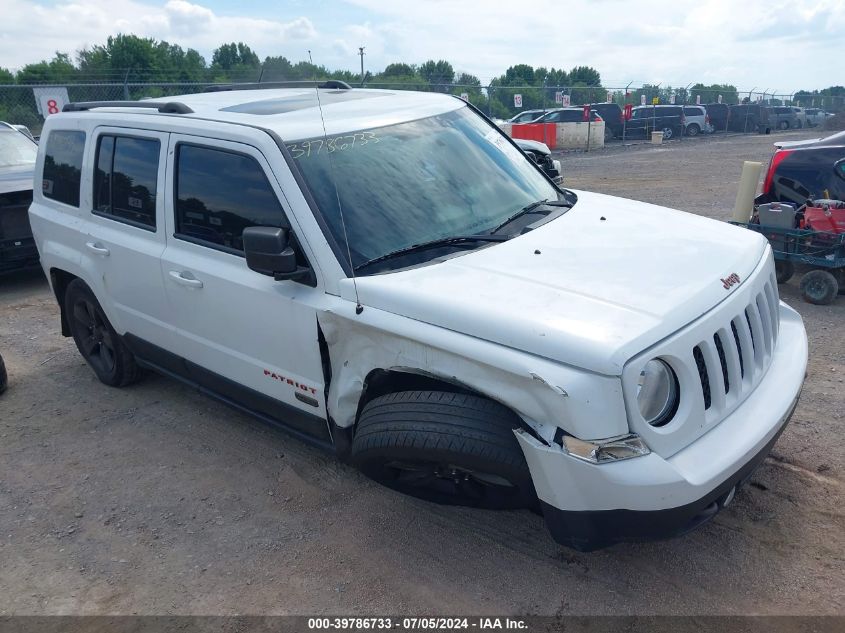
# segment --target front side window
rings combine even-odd
[[[492,231],[519,210],[540,200],[559,200],[559,192],[508,139],[465,106],[451,112],[390,126],[288,143],[286,147],[297,164],[335,240],[345,255],[344,222],[353,268],[377,258],[419,244],[454,236],[476,235]]]
[[[45,155],[42,179],[42,192],[45,197],[79,208],[80,196],[81,169],[85,144],[85,133],[80,131],[73,131],[55,130],[49,134],[45,149]]]
[[[145,139],[121,136],[103,135],[98,139],[97,158],[94,183],[94,210],[98,215],[102,215],[148,228],[156,228],[156,202],[160,149],[160,141],[156,139]]]
[[[187,144],[180,144],[177,149],[175,205],[176,235],[232,251],[243,252],[242,232],[246,228],[256,226],[289,227],[281,206],[260,164],[253,158],[244,154]]]

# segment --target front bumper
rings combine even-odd
[[[792,415],[804,380],[807,360],[807,338],[800,316],[785,304],[780,303],[780,332],[769,370],[757,387],[736,410],[710,431],[671,456],[664,458],[655,453],[622,461],[597,465],[573,458],[556,445],[547,446],[525,432],[516,432],[524,451],[549,529],[557,542],[584,551],[596,549],[618,542],[666,538],[686,533],[710,519],[731,500],[737,488],[744,483],[769,452]]]

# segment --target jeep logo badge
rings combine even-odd
[[[740,277],[736,273],[732,273],[731,275],[726,278],[721,279],[723,286],[726,290],[730,289],[731,287],[740,283]]]

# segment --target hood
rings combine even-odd
[[[24,167],[0,168],[0,194],[18,191],[25,191],[33,189],[34,166],[26,166]]]
[[[516,145],[525,151],[531,150],[539,152],[545,155],[550,155],[551,152],[547,145],[541,142],[525,139],[512,139]]]
[[[724,300],[748,278],[766,252],[767,242],[760,234],[725,223],[640,202],[579,191],[577,204],[562,216],[524,235],[435,263],[402,271],[357,278],[357,289],[362,304],[602,374],[618,376],[627,360],[683,327]],[[341,284],[341,295],[353,301],[355,296],[350,278]],[[733,274],[739,275],[740,284],[722,283]]]

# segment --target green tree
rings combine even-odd
[[[442,60],[437,61],[429,60],[420,65],[416,72],[429,84],[450,84],[454,82],[455,74],[454,68],[448,61]]]
[[[413,66],[403,63],[391,63],[385,67],[385,69],[378,75],[383,78],[401,78],[414,77],[416,74]]]
[[[17,74],[16,80],[19,84],[42,83],[61,83],[72,81],[76,76],[78,71],[71,61],[68,54],[56,52],[52,60],[26,65]]]
[[[0,67],[0,84],[13,84],[15,80],[15,76],[12,72],[5,68]]]
[[[569,72],[569,83],[574,86],[580,86],[601,87],[601,80],[599,72],[592,67],[584,66],[576,66]]]

